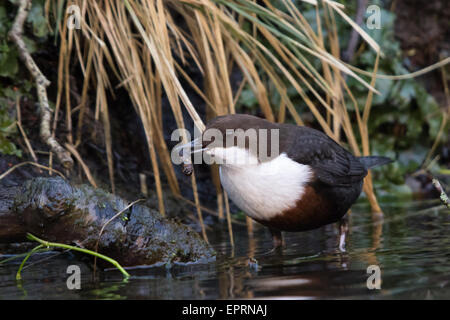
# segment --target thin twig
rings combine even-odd
[[[350,38],[347,49],[346,50],[343,54],[343,59],[348,62],[349,62],[353,59],[354,53],[358,43],[359,38],[359,34],[356,29],[353,28],[351,33]],[[362,25],[364,16],[366,9],[368,1],[369,0],[358,0],[358,5],[356,14],[355,23],[360,26]]]
[[[376,73],[375,76],[377,79],[396,80],[401,80],[410,79],[421,76],[438,68],[440,68],[449,63],[450,63],[450,57],[449,57],[422,69],[411,73],[400,75],[392,75],[380,74]],[[360,69],[349,64],[346,64],[347,68],[348,67],[354,71],[362,74],[368,76],[372,76],[374,72],[370,72]]]
[[[0,175],[0,180],[1,180],[13,171],[18,168],[25,165],[29,164],[46,170],[54,172],[61,176],[61,177],[65,179],[65,177],[62,173],[57,170],[51,168],[34,162],[28,161],[27,161],[15,165]]]
[[[74,146],[69,144],[70,143],[66,143],[65,146],[67,150],[69,150],[77,160],[80,164],[87,178],[91,185],[95,188],[97,188],[97,184],[96,184],[95,180],[92,175],[89,168],[84,162],[82,158]]]
[[[0,265],[4,264],[13,260],[20,258],[20,257],[24,257],[28,255],[28,252],[25,253],[19,254],[18,254],[8,258],[0,261]],[[47,248],[40,250],[36,250],[35,253],[39,253],[46,252],[50,250],[52,250],[48,248]],[[26,266],[29,267],[30,265]],[[26,267],[22,268],[25,269]]]
[[[98,251],[98,247],[101,236],[104,230],[108,224],[119,216],[124,212],[126,211],[135,204],[139,202],[145,200],[143,199],[138,199],[131,203],[108,220],[102,227],[99,233],[99,235],[95,246],[95,250],[96,254]],[[94,264],[93,271],[95,275],[96,266],[96,262],[97,260],[95,256],[94,259]]]
[[[31,0],[21,0],[19,3],[19,8],[12,27],[8,34],[10,39],[16,44],[18,49],[20,58],[24,63],[35,80],[37,92],[39,98],[41,119],[40,130],[40,137],[50,148],[56,155],[65,168],[70,169],[73,165],[73,161],[69,153],[52,137],[50,129],[51,113],[46,92],[46,88],[50,83],[37,66],[27,48],[22,38],[23,26],[31,6]]]
[[[208,243],[209,243],[205,227],[203,220],[203,216],[200,205],[195,177],[195,172],[193,172],[191,176],[191,180],[193,191],[194,198],[197,214],[201,228],[203,239]]]
[[[37,157],[25,132],[22,126],[21,119],[20,97],[21,96],[17,96],[16,101],[16,105],[17,121],[16,123],[22,135],[28,150],[33,160],[33,161],[37,163],[38,161]]]
[[[231,214],[229,204],[228,196],[225,190],[224,192],[224,200],[226,209],[227,225],[229,233],[230,241],[232,247],[234,248],[234,239],[232,227],[231,218]]]

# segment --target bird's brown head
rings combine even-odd
[[[268,130],[277,128],[276,124],[255,116],[243,114],[231,114],[229,115],[219,116],[211,120],[207,123],[206,128],[202,135],[202,148],[210,148],[214,146],[230,147],[237,146],[245,140],[245,148],[249,149],[250,140],[254,135],[258,140],[260,129]]]

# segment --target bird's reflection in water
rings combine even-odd
[[[359,270],[352,270],[352,263],[365,266],[378,264],[375,252],[380,246],[382,234],[382,218],[373,219],[369,233],[370,245],[365,252],[361,252],[356,260],[352,250],[352,218],[349,214],[346,241],[350,251],[339,251],[339,225],[332,225],[302,234],[294,233],[285,233],[286,244],[283,250],[271,250],[271,241],[267,231],[255,224],[253,234],[249,234],[245,239],[239,231],[234,233],[242,236],[235,242],[241,244],[245,242],[248,247],[245,255],[241,247],[236,258],[235,249],[230,251],[229,258],[233,261],[219,279],[220,299],[235,298],[252,298],[256,297],[310,299],[338,296],[341,290],[356,296],[368,293],[366,282],[368,276],[365,269]]]

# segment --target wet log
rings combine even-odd
[[[205,262],[214,260],[215,252],[196,232],[179,222],[162,217],[159,212],[144,206],[136,204],[106,225],[106,222],[129,205],[123,199],[99,189],[95,189],[85,185],[73,186],[62,178],[45,178],[39,177],[27,181],[21,186],[17,186],[0,183],[0,243],[9,243],[26,242],[26,232],[48,241],[75,245],[95,251],[98,243],[98,252],[117,260],[122,266],[151,265],[156,263],[191,262]],[[105,228],[99,238],[103,226]]]

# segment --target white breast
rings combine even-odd
[[[220,177],[222,185],[234,203],[250,217],[261,220],[267,220],[286,210],[295,206],[297,200],[301,198],[304,193],[306,183],[311,180],[312,174],[311,168],[307,165],[300,164],[292,160],[284,153],[270,161],[256,164],[251,162],[244,165],[225,164],[220,166]]]

